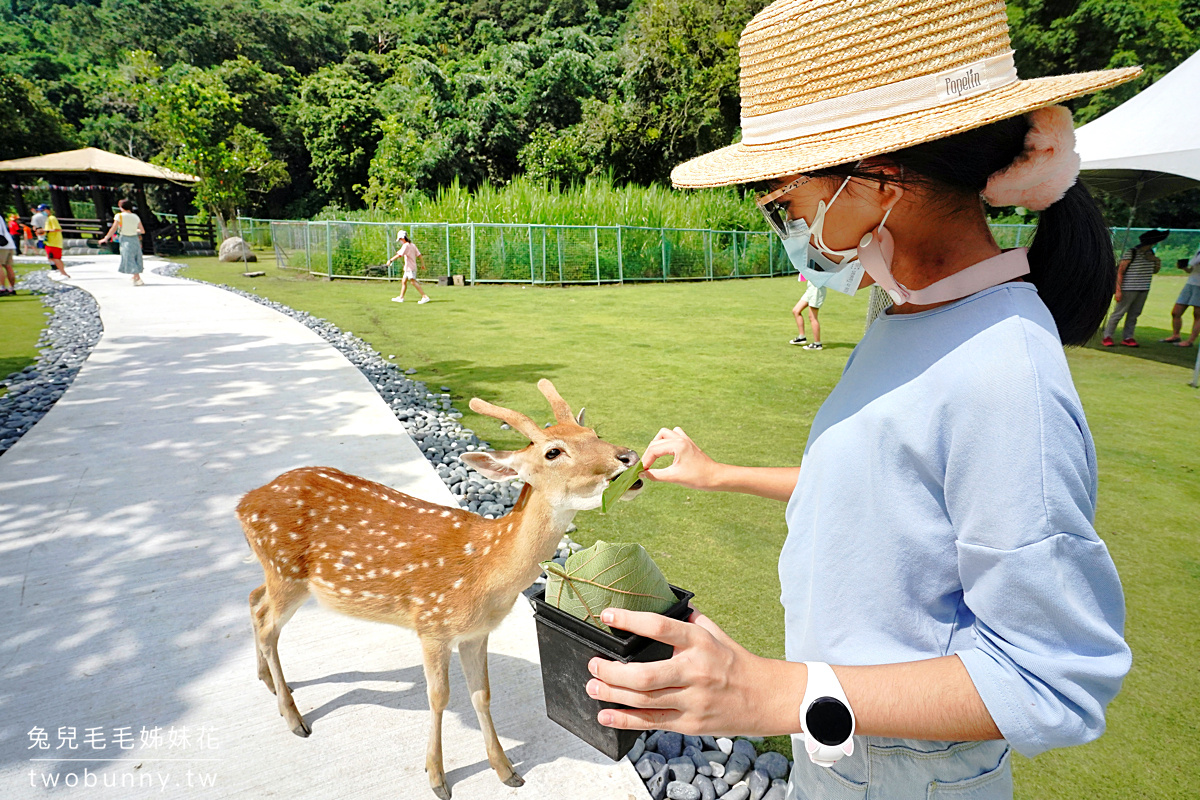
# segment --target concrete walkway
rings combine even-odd
[[[308,603],[282,634],[280,656],[298,705],[314,730],[307,740],[290,733],[267,689],[257,680],[246,597],[262,580],[232,511],[243,493],[296,466],[332,465],[439,503],[453,503],[453,498],[363,375],[317,335],[288,317],[220,289],[145,273],[146,287],[136,288],[116,271],[117,257],[67,259],[71,283],[93,294],[101,309],[105,334],[65,396],[0,461],[0,797],[141,798],[432,798],[423,769],[428,713],[418,640],[411,631],[349,619]],[[445,765],[455,799],[644,798],[644,789],[628,762],[613,763],[545,718],[533,619],[527,603],[522,598],[490,642],[493,714],[503,745],[527,784],[518,790],[503,786],[490,768],[457,659],[451,669],[452,696],[445,720]],[[48,749],[35,746],[42,730]]]

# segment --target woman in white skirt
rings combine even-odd
[[[120,253],[121,257],[119,272],[132,275],[132,282],[134,286],[144,285],[141,276],[143,269],[143,256],[140,237],[145,231],[139,216],[132,211],[132,205],[128,199],[122,199],[117,203],[120,210],[106,236],[99,241],[101,245],[120,235]]]

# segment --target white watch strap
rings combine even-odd
[[[854,750],[853,737],[855,726],[854,714],[838,679],[830,666],[823,662],[805,662],[808,672],[807,684],[800,711],[800,721],[804,736],[805,748],[811,761],[819,766],[830,767],[844,756],[852,755]],[[824,697],[831,697],[841,702],[851,714],[850,734],[843,743],[835,745],[826,745],[818,741],[809,734],[805,722],[809,709],[813,702]]]

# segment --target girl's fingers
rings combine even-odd
[[[637,730],[650,730],[672,728],[672,723],[678,716],[678,711],[663,709],[605,709],[600,711],[597,717],[600,724],[610,728]]]
[[[660,641],[678,648],[686,646],[691,643],[695,628],[690,623],[670,618],[657,613],[634,611],[616,608],[608,608],[602,612],[601,619],[604,623],[616,628]]]
[[[667,709],[678,708],[680,702],[679,695],[683,690],[675,687],[647,692],[641,692],[610,685],[593,678],[586,685],[587,694],[594,699],[626,705],[634,708],[657,709]]]
[[[677,687],[682,682],[678,678],[677,668],[670,659],[664,661],[640,663],[636,662],[625,664],[597,657],[590,660],[588,665],[590,674],[612,687],[617,687],[637,692],[646,693]]]

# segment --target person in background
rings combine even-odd
[[[1170,230],[1151,230],[1143,233],[1139,238],[1139,245],[1126,251],[1118,265],[1115,295],[1115,307],[1104,328],[1102,345],[1106,347],[1114,346],[1113,336],[1119,321],[1125,316],[1121,345],[1138,348],[1138,343],[1134,337],[1136,322],[1142,311],[1150,290],[1151,278],[1161,269],[1161,262],[1152,249],[1170,234]]]
[[[66,270],[62,259],[63,237],[61,225],[52,211],[47,210],[46,219],[38,233],[45,236],[45,250],[48,259],[65,279],[70,277]],[[44,204],[39,209],[49,209]]]
[[[1200,336],[1200,247],[1190,260],[1185,261],[1181,259],[1179,265],[1189,276],[1171,312],[1172,322],[1172,332],[1170,336],[1159,341],[1166,343],[1173,343],[1180,347],[1192,347]],[[1181,340],[1180,334],[1184,315],[1188,306],[1192,307],[1193,315],[1192,331],[1187,340]]]
[[[387,261],[385,266],[389,266],[397,259],[403,257],[404,261],[402,284],[400,294],[392,299],[393,302],[404,302],[404,296],[410,280],[421,296],[418,304],[428,303],[431,299],[423,290],[417,277],[417,259],[419,259],[423,268],[424,262],[423,256],[413,242],[408,238],[406,230],[402,230],[397,233],[397,243],[401,244],[399,250]]]
[[[12,234],[11,229],[0,229],[0,269],[4,270],[0,277],[0,296],[10,296],[16,294],[15,286],[16,278],[13,266],[13,260],[17,250],[17,238]]]
[[[132,275],[133,286],[144,286],[141,276],[143,269],[143,254],[140,237],[145,231],[139,216],[132,211],[132,205],[129,200],[123,199],[118,202],[119,210],[108,233],[99,242],[102,246],[116,235],[120,235],[120,261],[119,272]]]
[[[35,208],[31,208],[31,218],[30,223],[36,238],[36,249],[44,249],[45,243],[45,238],[43,232],[48,216],[49,205],[45,204],[40,204]]]
[[[811,282],[807,282],[806,288],[799,302],[793,307],[792,312],[798,328],[799,334],[796,338],[790,340],[790,344],[799,345],[808,350],[823,350],[818,314],[826,296],[826,288],[817,286]],[[807,343],[803,315],[806,310],[813,334],[813,341]],[[799,280],[804,280],[802,275]]]

